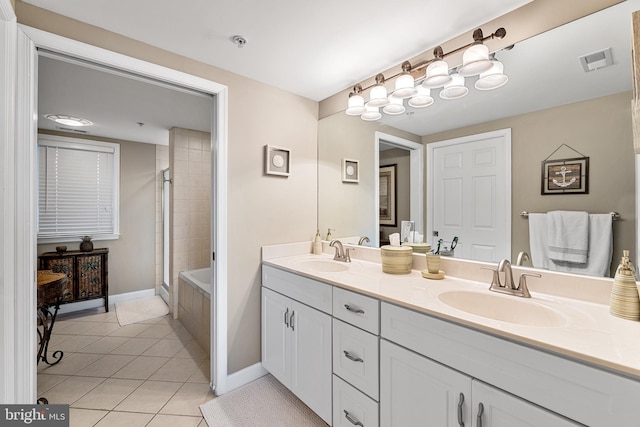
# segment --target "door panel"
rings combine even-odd
[[[510,258],[511,238],[510,131],[500,131],[431,144],[430,175],[432,194],[429,212],[433,232],[437,231],[437,237],[431,235],[432,245],[441,237],[444,241],[444,246],[450,246],[452,238],[456,236],[460,239],[454,253],[456,257],[481,261],[496,262],[503,258]]]

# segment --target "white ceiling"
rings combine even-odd
[[[186,0],[179,2],[172,0],[23,0],[28,3],[233,72],[317,101],[321,100],[397,64],[523,5],[532,0],[483,0],[480,7],[477,0],[406,0],[400,3],[383,0],[269,0]],[[239,49],[230,39],[235,35],[243,35],[249,42]]]
[[[110,12],[118,7],[104,7],[104,1],[63,0],[54,2],[31,0],[28,2],[152,43],[165,43],[161,47],[189,54],[199,59],[314,99],[322,99],[434,45],[451,38],[476,25],[468,23],[467,13],[453,21],[446,19],[432,19],[439,29],[446,20],[446,28],[436,33],[430,21],[428,41],[412,41],[413,47],[401,54],[397,47],[407,45],[399,41],[378,46],[376,55],[367,61],[360,45],[369,46],[377,33],[394,34],[389,30],[374,32],[375,19],[367,20],[353,9],[360,1],[346,3],[334,19],[318,19],[324,23],[312,32],[315,25],[298,17],[303,13],[321,16],[339,7],[331,1],[321,8],[303,0],[291,5],[290,0],[277,0],[268,14],[262,6],[239,2],[245,10],[257,11],[249,16],[238,15],[239,6],[208,4],[200,9],[190,7],[171,12],[177,15],[183,14],[189,17],[172,24],[166,8],[155,2],[148,17],[142,13],[144,0],[125,7],[132,12],[113,20]],[[640,0],[629,0],[608,9],[517,44],[512,50],[497,53],[510,79],[505,87],[490,92],[479,92],[472,88],[474,79],[469,79],[470,94],[461,100],[442,101],[433,90],[436,100],[433,106],[420,110],[408,109],[408,114],[385,117],[384,123],[420,135],[424,135],[604,95],[631,90],[630,37],[630,11],[640,9]],[[211,127],[211,102],[205,97],[184,92],[74,63],[70,63],[41,56],[39,74],[39,127],[55,129],[57,124],[41,118],[45,114],[54,113],[80,116],[95,122],[95,126],[80,129],[92,135],[144,142],[168,144],[168,128],[174,126],[206,131]],[[577,57],[608,47],[613,49],[614,66],[584,74]],[[491,1],[494,12],[476,19],[486,21],[525,1]],[[458,11],[467,0],[429,2],[436,11],[451,7]],[[300,35],[282,48],[278,48],[283,26]],[[227,39],[237,32],[249,38],[249,44],[240,50]],[[349,31],[340,23],[346,13],[357,25]],[[409,22],[401,34],[423,34],[424,25],[416,31]],[[389,29],[400,21],[387,14],[384,19]],[[212,14],[212,8],[217,12],[216,19],[201,20],[202,15]],[[361,11],[381,8],[376,0]],[[262,39],[253,48],[252,34]],[[204,44],[217,47],[213,49],[195,49]],[[424,14],[408,13],[410,20],[418,14],[424,21]],[[215,29],[208,28],[203,22],[214,22]],[[414,6],[413,10],[427,10],[427,6]],[[220,13],[228,15],[229,19],[219,20]],[[343,42],[333,42],[339,33]],[[257,20],[256,13],[269,19]],[[277,14],[286,6],[292,10]],[[153,30],[163,22],[163,30]],[[234,21],[240,29],[232,31]],[[177,30],[166,31],[169,24]],[[183,10],[199,10],[189,14]]]

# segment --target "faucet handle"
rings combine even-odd
[[[500,281],[498,270],[497,268],[487,267],[481,267],[482,269],[489,270],[493,272],[493,275],[491,284],[490,289],[492,289],[498,287],[500,288],[503,287]]]
[[[344,250],[344,254],[345,262],[351,262],[350,253],[351,250],[355,251],[355,248],[345,248]]]
[[[521,296],[528,298],[532,297],[531,296],[528,289],[526,278],[528,276],[540,278],[543,275],[536,273],[522,273],[520,276],[518,285],[517,292],[521,294]]]

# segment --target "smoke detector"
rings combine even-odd
[[[612,52],[610,47],[609,48],[586,55],[579,57],[579,60],[585,72],[595,71],[596,70],[613,65]]]

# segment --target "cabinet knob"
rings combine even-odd
[[[364,310],[363,310],[359,308],[350,306],[349,304],[345,304],[344,306],[347,310],[356,314],[363,314],[365,313]]]
[[[346,410],[344,410],[345,418],[354,425],[362,427],[364,427],[364,425],[360,421],[355,418]]]
[[[349,352],[345,350],[344,353],[345,357],[346,357],[350,360],[356,362],[364,362],[364,360],[359,357],[353,355]]]

